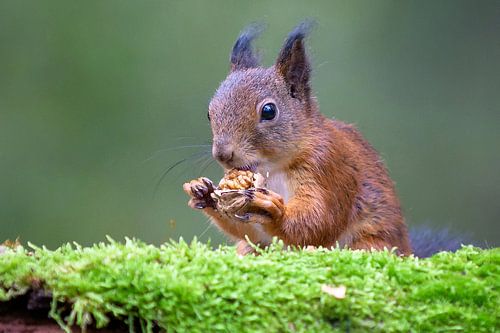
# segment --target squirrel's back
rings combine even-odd
[[[394,185],[380,156],[375,150],[354,126],[334,120],[330,123],[337,129],[349,144],[345,145],[345,163],[347,168],[353,170],[356,175],[357,191],[351,210],[352,227],[342,234],[340,238],[340,243],[347,243],[362,235],[370,234],[374,240],[383,239],[399,249],[400,253],[409,254],[411,250],[409,243],[407,230],[402,213],[400,203]]]

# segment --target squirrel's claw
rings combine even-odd
[[[213,182],[208,179],[209,178],[201,177],[200,178],[193,180],[188,183],[183,184],[183,188],[186,193],[190,196],[200,199],[204,198],[210,195],[214,190]]]
[[[194,209],[205,209],[207,206],[207,204],[203,199],[201,200],[193,198],[191,198],[188,203],[189,206]]]
[[[245,213],[245,214],[241,216],[237,214],[233,216],[238,219],[240,221],[246,223],[268,224],[273,222],[272,218],[266,214],[252,213]]]
[[[196,209],[203,209],[209,207],[214,208],[215,204],[211,196],[214,190],[213,182],[208,179],[209,178],[201,177],[200,178],[193,180],[188,183],[183,184],[183,189],[191,198],[188,204],[191,208]]]
[[[238,220],[245,221],[245,222],[249,220],[250,215],[251,214],[247,213],[242,215],[234,214],[234,217],[238,219]]]

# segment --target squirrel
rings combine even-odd
[[[265,247],[276,237],[291,246],[320,246],[328,248],[336,246],[368,250],[394,249],[398,255],[410,255],[412,251],[406,226],[394,185],[380,156],[354,126],[337,120],[329,119],[320,113],[317,101],[311,90],[311,67],[304,41],[315,24],[305,21],[296,26],[287,37],[274,65],[268,68],[259,67],[259,58],[252,46],[252,41],[263,31],[258,25],[251,25],[242,31],[235,43],[230,56],[230,72],[217,90],[210,103],[208,114],[213,136],[212,155],[226,171],[235,168],[269,175],[267,188],[226,194],[224,211],[217,206],[211,195],[215,188],[213,182],[203,177],[184,184],[183,189],[190,196],[189,207],[201,210],[210,217],[214,224],[237,243],[237,253],[243,255],[256,252],[249,242]]]

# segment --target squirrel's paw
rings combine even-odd
[[[200,177],[200,178],[193,180],[188,183],[183,184],[183,189],[191,198],[188,203],[189,206],[194,209],[204,209],[208,207],[215,208],[215,203],[211,196],[214,190],[214,186],[213,182],[209,179],[205,177]]]
[[[275,223],[282,219],[284,212],[284,205],[283,198],[279,195],[266,189],[259,188],[254,190],[248,190],[241,192],[231,192],[223,194],[220,201],[218,203],[218,208],[230,217],[239,221],[243,222],[264,224]]]

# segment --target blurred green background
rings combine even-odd
[[[106,234],[120,240],[125,235],[157,244],[170,239],[197,237],[217,243],[225,240],[199,212],[189,210],[181,186],[184,181],[204,174],[217,180],[222,173],[216,164],[207,165],[197,154],[169,172],[159,184],[162,173],[171,165],[204,149],[200,147],[180,147],[210,143],[210,130],[205,114],[210,97],[227,73],[229,52],[238,33],[249,21],[267,21],[268,29],[257,43],[266,65],[271,65],[288,31],[304,17],[315,17],[320,24],[309,41],[315,70],[313,85],[323,113],[357,125],[383,156],[397,185],[409,225],[444,226],[461,233],[469,233],[480,243],[499,246],[500,232],[500,9],[499,1],[107,1],[0,1],[0,239],[17,238],[53,248],[68,240],[86,244],[103,240]]]

